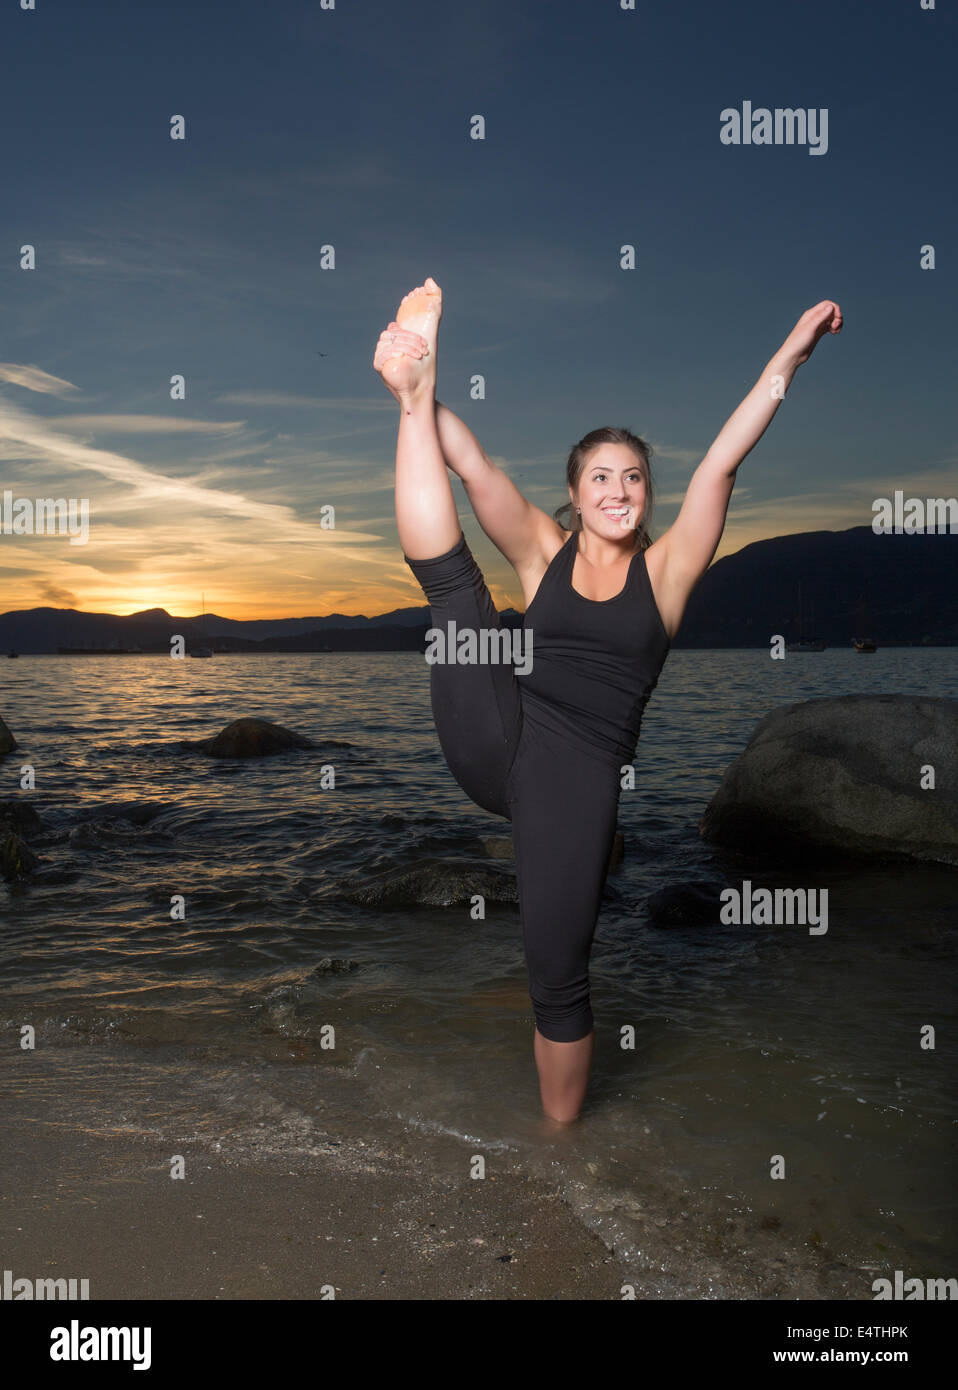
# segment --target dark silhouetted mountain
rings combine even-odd
[[[838,532],[803,533],[756,542],[714,563],[692,594],[675,648],[767,647],[776,633],[790,640],[798,639],[800,589],[804,634],[834,646],[848,647],[854,637],[871,637],[880,645],[958,645],[958,605],[955,600],[958,535],[877,535],[867,526]],[[428,605],[393,610],[373,618],[335,614],[318,617],[237,621],[210,614],[197,618],[176,617],[157,607],[125,616],[43,607],[0,614],[0,654],[11,648],[24,653],[51,653],[60,648],[139,648],[146,652],[169,652],[171,635],[180,634],[190,643],[208,642],[223,651],[355,651],[422,650],[429,621]],[[505,627],[517,627],[523,619],[513,608],[500,614]]]

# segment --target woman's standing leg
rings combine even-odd
[[[512,816],[526,961],[536,1024],[534,1052],[544,1113],[554,1121],[576,1120],[585,1098],[593,1052],[594,1022],[590,1001],[589,962],[617,820],[618,782],[615,768],[573,749],[556,737],[528,727],[514,777]]]

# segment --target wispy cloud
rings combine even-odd
[[[302,395],[271,390],[247,390],[239,392],[220,393],[212,399],[218,403],[285,408],[308,408],[329,409],[352,412],[357,411],[370,411],[394,416],[398,413],[395,401],[390,398],[375,399],[368,397],[337,397]]]
[[[74,608],[78,606],[78,600],[75,594],[67,589],[47,581],[41,581],[38,586],[38,596],[41,606],[47,604],[52,606]]]
[[[207,421],[177,416],[159,416],[136,414],[89,414],[58,416],[49,422],[60,431],[77,430],[116,434],[150,433],[155,434],[189,433],[214,435],[239,431],[245,427],[245,421]]]
[[[38,393],[59,396],[65,396],[79,389],[72,383],[55,376],[32,364],[5,363],[0,363],[0,380]]]
[[[220,610],[250,615],[322,611],[324,592],[335,575],[335,593],[352,594],[349,610],[379,611],[364,598],[379,595],[388,608],[391,595],[382,575],[383,534],[368,526],[344,525],[338,500],[345,499],[346,516],[362,515],[367,499],[392,487],[391,469],[332,456],[286,433],[275,451],[262,439],[251,439],[243,420],[220,422],[141,414],[80,414],[42,418],[0,397],[0,460],[30,461],[29,486],[16,488],[17,494],[86,496],[92,504],[91,539],[86,547],[64,547],[51,537],[2,537],[2,558],[16,556],[35,580],[16,596],[4,594],[11,606],[28,606],[42,589],[44,599],[121,612],[149,606],[181,607],[188,590],[212,578],[218,582]],[[234,443],[204,461],[176,456],[164,464],[145,464],[127,451],[105,447],[90,438],[114,435],[214,439],[228,436]],[[7,365],[6,378],[47,394],[59,380],[39,370]],[[336,505],[338,526],[330,530],[321,524],[323,502]],[[287,562],[294,553],[316,563],[290,570]],[[304,573],[315,571],[304,590]]]

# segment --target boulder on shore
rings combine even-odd
[[[953,771],[958,767],[958,700],[900,695],[862,695],[806,701],[771,711],[757,726],[742,754],[727,770],[699,825],[702,837],[735,850],[785,853],[810,847],[859,856],[899,856],[958,867],[958,792]]]
[[[13,735],[0,716],[0,757],[15,750],[18,745]]]
[[[315,746],[312,741],[280,725],[256,718],[242,718],[231,723],[212,738],[190,742],[185,745],[216,758],[245,758],[270,756],[294,749],[307,749]]]

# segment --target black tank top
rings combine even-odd
[[[639,735],[643,711],[655,687],[671,645],[654,597],[643,550],[633,553],[623,591],[607,600],[590,600],[572,588],[572,573],[578,549],[578,532],[573,532],[554,556],[523,619],[523,628],[529,631],[532,668],[525,676],[517,672],[524,717],[584,750],[599,756],[617,769],[633,758]]]

